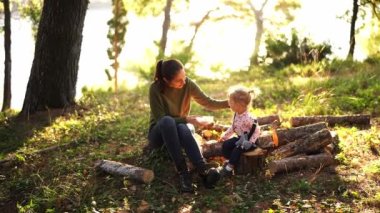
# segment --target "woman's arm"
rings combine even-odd
[[[197,84],[190,79],[188,77],[188,82],[190,85],[190,89],[191,95],[194,99],[196,102],[205,107],[212,110],[217,109],[229,108],[228,101],[226,100],[216,100],[209,97],[203,92]]]

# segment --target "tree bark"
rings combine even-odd
[[[267,152],[268,151],[259,147],[251,151],[247,152],[246,152],[241,155],[238,167],[236,168],[236,172],[239,174],[255,173],[263,168],[265,159]]]
[[[275,114],[274,115],[270,115],[256,118],[258,119],[259,126],[260,125],[264,125],[274,123],[272,122],[276,121],[280,122],[280,118],[279,115]]]
[[[189,44],[186,48],[186,49],[189,54],[192,50],[194,42],[195,39],[201,26],[205,23],[207,19],[209,19],[211,12],[215,11],[216,10],[218,9],[213,9],[208,11],[207,12],[202,18],[199,22],[194,23],[194,32]]]
[[[95,166],[98,170],[106,172],[110,174],[115,175],[125,176],[130,179],[133,180],[144,183],[150,183],[154,178],[154,174],[152,170],[150,170],[135,166],[118,162],[107,160],[102,160],[98,162],[97,162]]]
[[[327,128],[326,123],[323,122],[299,127],[287,129],[281,129],[277,130],[277,133],[279,146],[286,144],[314,133]],[[210,141],[200,145],[202,152],[204,157],[222,156],[222,142]],[[273,148],[273,142],[272,135],[270,131],[267,132],[263,132],[260,136],[257,143],[258,146],[264,149]]]
[[[249,69],[251,70],[255,65],[258,65],[258,59],[259,49],[264,28],[263,25],[263,18],[262,11],[255,11],[256,23],[256,28],[255,41],[254,50],[250,60],[250,65]]]
[[[356,24],[359,7],[358,0],[353,0],[353,6],[351,22],[350,29],[350,38],[349,51],[347,57],[347,59],[352,59],[354,55],[355,43],[356,45],[355,36],[355,26]]]
[[[2,110],[0,111],[5,111],[11,107],[11,63],[12,65],[11,56],[11,15],[9,3],[9,0],[3,0],[4,12],[4,49],[5,53],[4,70],[4,84],[3,103]]]
[[[209,141],[201,145],[201,149],[204,157],[207,158],[217,156],[221,156],[223,155],[222,150],[222,142],[213,141]]]
[[[342,125],[353,126],[364,127],[368,128],[370,125],[370,115],[366,114],[360,114],[358,115],[349,115],[333,116],[329,115],[323,116],[310,116],[292,117],[290,120],[291,126],[296,127],[314,123],[321,122],[327,122],[329,126]]]
[[[327,128],[327,127],[326,123],[322,122],[318,123],[287,129],[278,129],[277,132],[279,146],[283,145],[301,138],[321,130]]]
[[[332,137],[328,129],[324,129],[303,138],[295,140],[295,141],[282,146],[272,152],[271,155],[275,156],[276,159],[280,159],[292,156],[299,154],[307,154],[316,153],[320,151],[324,147],[332,142]]]
[[[254,50],[250,60],[250,65],[249,69],[251,70],[254,66],[258,64],[258,57],[259,49],[261,42],[262,37],[264,30],[264,23],[263,10],[266,5],[268,1],[269,0],[265,0],[261,6],[262,7],[258,10],[256,9],[251,1],[247,1],[251,9],[255,16],[256,24],[256,28],[255,41]]]
[[[164,12],[165,13],[164,20],[162,28],[162,34],[159,46],[159,54],[158,58],[160,59],[164,57],[165,55],[167,40],[167,35],[170,27],[171,17],[170,13],[172,5],[173,0],[167,0]]]
[[[71,106],[75,104],[76,85],[78,70],[78,65],[81,49],[83,25],[88,4],[88,0],[67,0],[63,1],[49,0],[45,0],[44,3],[36,41],[35,54],[21,115],[28,116],[38,111],[45,110],[48,108],[61,108]]]
[[[273,161],[268,164],[268,168],[272,176],[273,175],[282,172],[289,172],[298,169],[307,168],[324,167],[330,165],[334,163],[334,159],[333,156],[327,153],[320,153],[322,154],[310,155],[299,155],[291,157]]]
[[[275,120],[280,121],[280,119],[279,115],[275,114],[273,115],[271,115],[260,117],[257,118],[258,122],[260,126],[261,127],[268,124],[272,124]],[[205,129],[209,129],[217,131],[226,131],[229,127],[229,125],[219,124],[214,124],[214,125],[206,127]]]

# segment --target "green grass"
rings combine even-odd
[[[23,212],[87,212],[95,210],[103,212],[127,211],[174,212],[187,208],[194,212],[249,212],[253,211],[276,212],[292,211],[297,212],[352,212],[378,210],[380,201],[378,192],[380,188],[377,184],[380,180],[379,147],[380,143],[379,126],[380,69],[378,64],[374,63],[369,64],[350,61],[335,61],[328,63],[289,67],[283,70],[267,70],[257,68],[251,72],[243,71],[230,74],[230,78],[220,80],[196,79],[202,89],[213,97],[221,99],[226,97],[227,86],[241,84],[256,89],[257,93],[251,112],[258,116],[279,113],[285,127],[289,118],[296,115],[371,113],[373,117],[372,129],[363,130],[355,128],[339,127],[332,129],[338,133],[340,140],[338,146],[339,152],[335,157],[340,164],[322,170],[316,175],[316,169],[306,169],[285,174],[279,174],[268,180],[263,170],[254,175],[236,176],[230,180],[221,182],[214,190],[203,189],[200,179],[195,174],[194,181],[198,186],[196,195],[181,195],[177,190],[177,177],[172,163],[165,149],[155,151],[149,154],[143,153],[143,148],[147,143],[146,137],[149,118],[148,92],[146,85],[131,91],[121,91],[116,95],[104,90],[84,91],[85,95],[78,103],[77,109],[64,116],[55,116],[47,115],[32,119],[28,122],[21,122],[14,117],[15,112],[11,112],[0,114],[0,160],[11,158],[15,159],[11,164],[0,167],[0,210],[9,210]],[[109,159],[140,166],[154,170],[156,179],[150,184],[139,184],[121,177],[117,177],[97,172],[93,167],[99,159]],[[228,109],[215,112],[208,111],[194,103],[192,107],[192,114],[213,115],[219,123],[229,123],[233,114]],[[49,147],[67,145],[47,153],[35,152]]]

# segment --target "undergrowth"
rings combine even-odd
[[[380,148],[379,120],[380,74],[378,64],[335,61],[318,65],[296,66],[270,73],[256,68],[253,72],[243,72],[231,73],[229,78],[222,80],[196,79],[198,83],[205,92],[215,98],[225,99],[227,87],[236,84],[243,84],[256,90],[251,112],[257,116],[279,114],[285,127],[290,117],[303,115],[368,113],[372,115],[372,127],[364,131],[356,128],[338,127],[330,129],[337,132],[339,137],[337,160],[339,164],[324,169],[318,173],[313,169],[300,170],[292,173],[280,174],[268,180],[263,171],[253,175],[239,175],[228,181],[223,181],[213,190],[204,189],[200,180],[195,174],[193,178],[198,187],[194,195],[183,195],[178,192],[178,178],[166,149],[157,150],[148,153],[144,151],[149,120],[149,109],[147,85],[131,91],[121,91],[116,95],[106,90],[84,91],[84,95],[78,102],[78,108],[65,116],[52,117],[42,120],[34,120],[24,123],[14,119],[16,112],[0,113],[0,160],[11,159],[13,160],[0,166],[0,211],[36,212],[108,212],[125,211],[172,212],[188,210],[194,212],[250,212],[255,211],[278,212],[288,211],[295,212],[343,212],[376,211],[380,205],[379,185],[380,169],[379,154]],[[140,184],[124,178],[101,173],[95,169],[96,162],[102,159],[114,160],[151,169],[155,172],[155,179],[149,184]],[[193,102],[192,107],[192,114],[211,115],[220,123],[229,123],[233,114],[228,110],[208,111]],[[51,151],[39,152],[50,147],[59,147]]]

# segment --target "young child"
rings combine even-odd
[[[233,87],[228,91],[229,105],[231,110],[235,113],[233,119],[232,124],[222,135],[220,141],[223,141],[222,149],[223,155],[228,160],[220,171],[222,177],[227,177],[232,176],[234,170],[237,166],[239,162],[241,154],[248,151],[253,150],[256,146],[256,142],[260,134],[260,128],[256,118],[249,114],[248,110],[251,102],[251,91],[244,87]],[[236,136],[231,138],[235,132]]]

